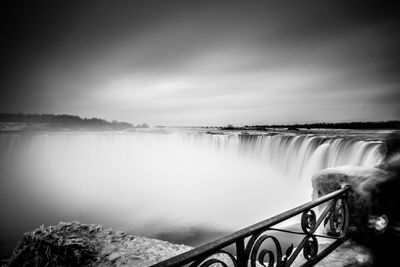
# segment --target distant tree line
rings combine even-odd
[[[130,128],[135,127],[131,124],[126,122],[121,122],[115,121],[109,122],[103,119],[95,118],[82,118],[78,116],[69,115],[65,114],[60,115],[50,114],[34,114],[12,113],[0,113],[0,122],[17,122],[24,123],[41,124],[45,124],[51,127],[57,127],[80,128],[99,128],[122,129]]]

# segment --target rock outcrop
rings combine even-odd
[[[42,226],[31,232],[26,233],[13,252],[13,254],[8,264],[9,267],[20,266],[98,266],[104,267],[111,266],[148,266],[163,260],[192,249],[191,247],[183,245],[177,245],[164,241],[137,236],[128,235],[123,232],[104,229],[100,226],[94,225],[81,224],[77,222],[67,223],[60,222],[58,225],[46,227]]]
[[[387,178],[387,172],[381,169],[372,167],[341,166],[343,167],[340,167],[325,169],[314,174],[312,178],[313,194],[313,199],[317,198],[339,189],[347,185],[351,186],[351,191],[349,195],[349,207],[352,231],[352,238],[361,243],[369,242],[372,231],[368,226],[369,217],[373,212],[374,205],[373,192],[378,184],[384,182]]]
[[[348,246],[344,252],[344,256],[352,252],[348,249],[353,249],[355,244],[360,244],[365,246],[370,250],[373,261],[373,266],[392,266],[390,263],[397,260],[397,249],[400,243],[400,212],[399,208],[400,202],[400,158],[398,153],[393,156],[389,157],[379,166],[367,168],[363,167],[346,166],[322,170],[314,175],[312,179],[313,189],[313,198],[316,198],[336,190],[346,185],[351,187],[348,200],[349,205],[351,233],[350,238],[354,242],[352,246]]]

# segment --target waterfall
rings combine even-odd
[[[79,220],[85,223],[101,223],[105,226],[151,236],[153,232],[162,231],[166,227],[188,225],[209,225],[230,231],[244,227],[310,200],[311,190],[310,177],[316,170],[341,165],[372,166],[379,163],[382,157],[379,153],[381,142],[358,140],[354,138],[282,133],[278,134],[251,134],[223,133],[211,134],[197,131],[160,133],[152,132],[42,132],[0,133],[0,240],[11,240],[15,242],[23,232],[31,230],[42,224],[53,224],[63,221]]]
[[[344,165],[365,166],[373,166],[379,164],[382,159],[381,150],[381,141],[366,141],[348,137],[338,137],[334,138],[330,137],[302,134],[303,135],[287,134],[275,134],[271,135],[265,134],[222,134],[188,133],[173,134],[180,142],[191,143],[195,143],[200,146],[206,146],[216,150],[239,154],[247,155],[295,178],[302,179],[307,179],[316,171],[326,168]]]
[[[271,165],[288,174],[292,177],[296,177],[306,179],[312,175],[315,171],[326,168],[344,165],[367,166],[373,166],[379,163],[382,159],[380,152],[381,142],[366,141],[356,140],[352,138],[329,138],[321,136],[309,135],[297,135],[279,134],[277,135],[239,135],[240,141],[244,147],[252,153],[256,155],[267,164]]]

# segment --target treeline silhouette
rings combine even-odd
[[[368,122],[354,122],[332,123],[320,123],[300,124],[296,124],[276,125],[278,124],[270,125],[247,125],[243,128],[261,130],[267,128],[288,128],[289,130],[293,130],[301,128],[312,129],[312,128],[327,129],[375,129],[391,129],[395,130],[396,129],[400,129],[400,121],[396,120],[392,120],[388,121]]]
[[[18,122],[22,123],[43,124],[50,127],[55,128],[67,127],[68,128],[83,128],[85,129],[90,128],[97,129],[95,128],[106,129],[122,129],[131,128],[134,126],[131,124],[126,122],[122,122],[114,121],[110,122],[103,119],[95,118],[82,118],[78,116],[69,115],[65,114],[60,115],[50,114],[34,114],[12,113],[0,113],[0,122]]]

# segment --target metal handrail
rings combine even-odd
[[[223,266],[228,266],[228,264],[217,258],[211,258],[209,257],[221,253],[228,255],[230,260],[234,266],[247,266],[250,259],[251,266],[255,266],[256,258],[262,256],[260,262],[268,254],[270,262],[276,260],[277,266],[290,266],[302,249],[304,255],[307,260],[305,266],[310,266],[315,264],[347,239],[348,235],[349,215],[347,201],[348,186],[270,218],[240,230],[176,256],[153,265],[151,267],[161,267],[182,266],[192,262],[191,266],[208,266],[215,263],[219,263]],[[278,230],[270,227],[302,213],[302,226],[304,238],[293,252],[293,245],[283,257],[279,242],[275,237],[263,234],[269,230]],[[315,253],[315,245],[318,251],[318,242],[314,233],[324,219],[324,226],[330,221],[331,233],[336,241],[319,254]],[[277,251],[277,257],[274,256],[272,251],[259,250],[262,242],[269,238],[274,241]],[[315,213],[312,208],[328,202],[331,201],[317,220]],[[236,243],[236,256],[228,252],[220,250]],[[250,237],[249,241],[245,245],[245,239]]]

